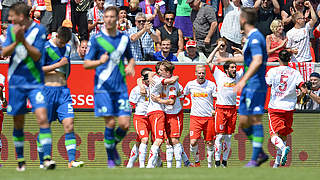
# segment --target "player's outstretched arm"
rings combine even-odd
[[[255,55],[257,56],[253,56],[252,62],[250,64],[248,69],[241,79],[234,88],[234,90],[235,92],[242,91],[242,90],[246,83],[258,70],[261,65],[262,65],[263,61],[263,60],[261,55]]]
[[[220,57],[215,61],[218,63],[229,61],[235,62],[236,63],[240,63],[244,62],[244,57],[242,56],[235,56],[231,58],[226,58]]]
[[[169,85],[169,84],[173,84],[179,80],[179,76],[172,76],[171,78],[167,79],[164,80],[164,84]]]
[[[85,69],[94,69],[99,66],[103,64],[109,60],[109,57],[107,51],[105,54],[101,55],[100,59],[98,60],[84,60],[84,61],[83,65]]]
[[[64,58],[60,58],[62,59],[56,63],[51,65],[43,66],[42,69],[45,73],[48,72],[53,71],[57,68],[61,67],[69,63],[67,58],[66,57],[62,57]]]

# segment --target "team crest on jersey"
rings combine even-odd
[[[159,135],[162,136],[163,134],[163,130],[159,130]]]
[[[140,135],[144,135],[145,134],[144,130],[140,130]]]
[[[190,136],[193,136],[194,132],[192,131],[190,131]]]
[[[106,113],[107,112],[107,108],[108,107],[104,106],[100,109],[100,112]]]
[[[222,130],[224,129],[224,125],[220,125],[219,127],[221,131]]]

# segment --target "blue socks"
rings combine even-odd
[[[51,159],[52,143],[52,138],[51,129],[49,128],[40,128],[40,131],[38,136],[40,144],[41,144],[43,151],[43,158],[44,160],[49,159]]]
[[[24,133],[23,129],[20,129],[18,130],[14,128],[13,133],[13,139],[14,143],[17,156],[18,162],[20,162],[24,161]]]
[[[258,157],[259,153],[263,152],[262,151],[262,148],[264,139],[264,135],[263,128],[262,124],[258,124],[260,125],[253,125],[252,127],[253,131],[253,135],[252,140],[253,150],[251,159],[256,161]]]
[[[111,128],[105,127],[104,140],[104,144],[107,152],[108,160],[114,160],[114,149],[115,145],[114,128]]]
[[[70,132],[72,133],[66,133],[65,136],[65,146],[67,151],[69,162],[74,161],[75,161],[76,149],[76,139],[74,133],[75,132]]]

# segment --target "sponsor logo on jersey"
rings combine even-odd
[[[195,92],[193,95],[193,97],[208,97],[208,93],[199,92]]]
[[[237,84],[235,82],[229,83],[230,82],[225,82],[224,85],[224,87],[233,87]]]

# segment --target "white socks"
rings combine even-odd
[[[221,134],[217,134],[219,135],[216,135],[215,146],[216,149],[215,154],[215,161],[220,161],[222,146],[222,141],[224,137],[225,136]]]
[[[226,150],[223,152],[223,160],[226,161],[228,160],[229,155],[231,147],[231,141],[232,135],[224,135],[224,142],[226,146]]]
[[[144,168],[145,166],[145,162],[147,151],[147,144],[141,143],[139,147],[139,164],[140,168]]]
[[[199,162],[199,157],[198,148],[198,144],[194,146],[194,147],[190,145],[190,153],[193,155],[195,162]]]
[[[134,162],[135,162],[139,154],[139,149],[136,145],[136,143],[131,150],[130,156],[127,166],[127,168],[132,168],[134,166]]]
[[[179,143],[173,146],[175,159],[176,159],[176,168],[181,168],[182,153],[183,149],[181,143]]]
[[[207,154],[208,168],[211,168],[212,167],[212,163],[214,151],[214,147],[212,144],[211,146],[207,145]]]
[[[147,163],[147,168],[154,168],[155,166],[159,151],[159,146],[153,145],[152,145],[150,150],[148,164]]]
[[[282,139],[279,137],[275,135],[271,138],[271,141],[275,146],[281,150],[286,147]]]
[[[173,146],[169,145],[166,145],[166,156],[167,164],[167,168],[172,168],[172,164],[174,152]]]

